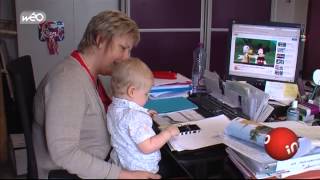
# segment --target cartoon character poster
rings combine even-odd
[[[39,40],[42,41],[46,41],[50,56],[51,55],[58,54],[58,41],[62,41],[64,38],[64,23],[61,21],[45,21],[41,23],[40,23],[38,27],[39,33]]]

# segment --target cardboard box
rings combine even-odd
[[[24,136],[24,134],[10,134],[9,137],[9,148],[10,156],[16,175],[18,176],[27,174],[27,154]]]

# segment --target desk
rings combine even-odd
[[[191,151],[176,152],[172,152],[167,145],[162,148],[162,151],[165,152],[165,155],[179,166],[181,171],[184,173],[182,176],[192,178],[239,178],[243,179],[244,177],[238,169],[228,157],[224,147],[227,147],[223,144],[218,144],[220,145],[216,145],[200,149]],[[320,171],[310,171],[312,172],[307,172],[292,176],[288,178],[300,178],[302,177],[306,178],[310,177],[315,178],[315,177],[319,178],[320,174]],[[205,117],[210,117],[210,112],[207,112],[206,110],[199,107],[199,110],[196,110]]]
[[[183,171],[183,173],[179,172],[178,174],[184,174],[181,176],[186,176],[190,178],[227,178],[230,173],[225,171],[224,164],[227,157],[227,154],[225,150],[226,146],[223,144],[220,144],[212,146],[190,151],[175,152],[177,151],[171,151],[167,144],[161,149],[163,156],[166,156],[167,160],[173,160],[179,167],[180,171]],[[197,111],[199,113],[206,117],[216,116],[205,110],[200,107]],[[159,132],[159,129],[155,126],[154,128],[156,132]],[[237,171],[237,169],[234,170]]]
[[[225,145],[221,144],[201,149],[187,152],[172,152],[166,145],[163,149],[166,153],[168,155],[179,165],[182,171],[184,171],[185,175],[190,178],[227,178],[221,174],[225,173],[224,172],[224,168],[223,164],[227,156],[225,149]]]

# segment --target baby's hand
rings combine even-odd
[[[173,125],[169,126],[166,130],[167,131],[172,135],[170,136],[175,136],[179,135],[180,132],[177,126]]]
[[[148,112],[151,117],[151,118],[155,118],[153,117],[158,114],[155,110],[150,109],[149,111],[148,109]]]

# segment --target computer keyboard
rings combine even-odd
[[[201,96],[197,96],[189,97],[189,101],[190,100],[194,103],[199,106],[199,108],[204,110],[208,112],[211,116],[215,116],[223,114],[227,116],[228,118],[233,119],[237,117],[242,117],[248,119],[249,119],[247,115],[243,114],[241,110],[237,108],[233,108],[223,103],[217,99],[210,95],[205,95]]]

